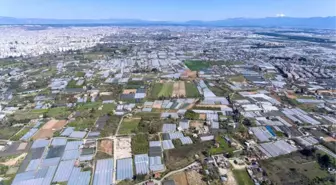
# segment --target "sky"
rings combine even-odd
[[[203,20],[219,20],[229,18],[234,18],[241,17],[250,18],[271,17],[280,16],[297,17],[336,16],[336,0],[0,0],[0,16],[23,18],[42,18],[65,19],[139,19],[147,20],[168,21]]]

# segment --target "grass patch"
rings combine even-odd
[[[25,135],[31,128],[26,127],[24,128],[16,134],[9,139],[15,141],[22,139],[20,138]]]
[[[211,144],[211,142],[203,142],[201,143],[196,143],[173,149],[164,151],[164,157],[166,166],[169,171],[180,169],[190,164],[195,161],[195,155],[203,156],[202,151],[206,151],[210,148]]]
[[[126,134],[135,133],[137,131],[137,127],[141,119],[142,118],[127,118],[123,119],[123,123],[122,121],[119,131],[119,134],[123,135]]]
[[[185,61],[184,63],[190,70],[194,71],[198,71],[206,69],[210,67],[210,63],[207,61],[193,60],[195,61],[191,60],[187,60],[189,61]]]
[[[161,131],[162,127],[163,124],[161,120],[157,119],[149,118],[145,119],[141,119],[138,125],[138,132],[153,134],[155,134]]]
[[[76,85],[77,81],[73,80],[70,80],[67,85],[67,88],[82,88],[84,86],[85,82],[84,81],[83,85]]]
[[[15,127],[5,126],[1,126],[0,129],[0,139],[8,139],[20,130],[23,127]]]
[[[18,111],[16,112],[15,112],[11,118],[15,121],[19,122],[20,123],[28,122],[32,119],[36,119],[43,114],[38,113],[38,112],[36,113],[28,111]]]
[[[233,170],[233,173],[235,178],[239,185],[254,185],[253,181],[252,180],[246,170],[247,169],[244,169],[240,170]]]
[[[95,122],[95,119],[83,118],[77,118],[76,120],[68,123],[67,126],[70,127],[75,127],[75,130],[80,131],[87,129],[89,129],[93,127]]]
[[[133,137],[131,142],[132,152],[134,155],[139,154],[143,154],[148,153],[149,149],[148,135],[146,134],[138,134]]]
[[[163,84],[161,83],[155,83],[152,87],[151,93],[150,97],[153,99],[157,99],[158,98],[158,94],[159,94],[163,86]]]
[[[266,173],[269,179],[276,184],[281,184],[285,185],[290,184],[332,184],[329,179],[332,175],[328,174],[327,170],[323,170],[317,162],[316,162],[314,157],[309,157],[305,156],[298,152],[290,154],[269,159],[261,161],[259,162]]]
[[[157,96],[160,97],[171,97],[173,90],[173,83],[167,83],[163,84],[163,85],[160,91]]]
[[[76,77],[84,77],[85,75],[85,73],[81,71],[79,71],[76,73]]]
[[[119,122],[121,118],[120,116],[112,115],[104,126],[104,129],[99,132],[101,132],[100,136],[102,137],[113,136],[116,132]]]
[[[239,75],[235,75],[237,76],[231,76],[229,79],[230,81],[235,82],[243,82],[247,80],[243,77],[245,76]]]
[[[186,96],[187,97],[191,97],[195,98],[200,97],[199,91],[198,90],[195,84],[191,82],[185,82]]]
[[[77,106],[77,110],[80,110],[78,111],[82,110],[93,109],[97,109],[101,106],[101,102],[90,102],[88,103],[80,104]]]
[[[71,113],[71,112],[68,108],[64,107],[55,107],[57,108],[53,108],[49,109],[46,115],[48,116],[46,117],[52,117],[56,119],[66,119]]]
[[[216,135],[216,142],[219,143],[219,147],[218,148],[214,147],[211,147],[211,149],[209,151],[211,155],[226,153],[233,153],[234,149],[234,148],[229,146],[229,145],[222,136],[218,135],[217,137]]]

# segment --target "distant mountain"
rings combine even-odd
[[[5,24],[9,25],[16,24],[22,25],[23,24],[70,24],[74,25],[79,24],[97,24],[120,25],[164,25],[199,26],[223,26],[242,27],[246,26],[265,27],[283,27],[306,28],[335,29],[336,29],[336,17],[335,16],[331,17],[317,17],[305,18],[283,17],[252,18],[234,18],[221,20],[211,21],[204,21],[194,20],[183,22],[157,21],[151,21],[136,19],[50,19],[28,18],[26,19],[22,18],[4,17],[0,17],[0,24]]]

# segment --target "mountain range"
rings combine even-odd
[[[101,24],[112,25],[136,25],[134,26],[148,25],[187,26],[208,26],[245,27],[280,27],[303,28],[308,28],[331,29],[336,29],[336,16],[331,16],[329,17],[314,17],[306,18],[284,17],[277,17],[255,18],[232,18],[220,20],[210,21],[206,21],[194,20],[182,22],[164,21],[154,21],[135,19],[52,19],[30,18],[22,18],[4,17],[0,17],[0,24],[5,25],[34,25],[32,24],[41,25],[46,24],[51,25],[55,24],[70,25]]]

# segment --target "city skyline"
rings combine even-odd
[[[241,17],[248,18],[277,17],[324,17],[336,15],[334,8],[336,5],[336,1],[330,0],[317,1],[311,0],[299,0],[295,1],[285,0],[281,1],[261,0],[251,2],[247,0],[227,1],[213,0],[209,1],[193,0],[195,1],[187,0],[181,2],[176,0],[166,1],[156,1],[152,0],[142,1],[129,0],[121,1],[114,1],[100,0],[96,1],[88,0],[77,1],[79,0],[66,1],[62,0],[56,1],[32,0],[31,1],[15,0],[0,0],[0,16],[23,18],[65,19],[138,19],[156,21],[176,21],[199,20],[207,21]]]

